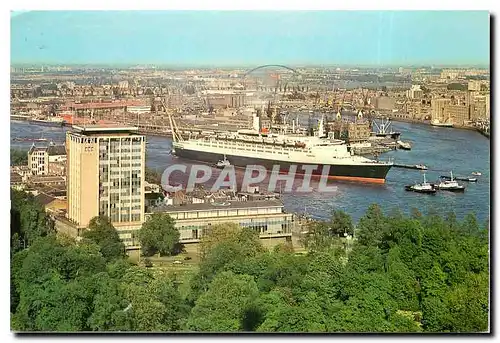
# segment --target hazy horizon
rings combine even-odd
[[[443,66],[490,66],[490,20],[488,11],[28,11],[11,14],[11,65],[81,65],[118,66],[153,65],[161,67],[240,67],[274,64],[317,67],[340,66],[352,67]]]

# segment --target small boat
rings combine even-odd
[[[226,168],[224,167],[229,166],[231,165],[229,161],[227,160],[225,155],[224,154],[224,158],[223,160],[219,160],[216,165],[217,168]]]
[[[461,192],[465,191],[465,186],[459,184],[453,177],[453,175],[451,171],[450,174],[450,179],[448,180],[442,181],[438,184],[434,186],[439,190],[443,190],[455,192]]]
[[[477,176],[481,176],[482,175],[481,172],[472,172],[471,175]]]
[[[427,184],[426,178],[424,173],[423,177],[424,181],[420,184],[410,185],[405,186],[405,190],[410,191],[427,194],[435,194],[437,190],[434,186],[428,183]]]
[[[399,148],[403,149],[404,150],[411,150],[411,148],[412,148],[410,143],[399,140],[397,142]]]
[[[467,177],[454,177],[454,179],[460,181],[473,182],[477,182],[477,178]],[[451,177],[449,176],[440,176],[441,179],[450,180],[451,180]]]
[[[436,119],[431,122],[432,127],[433,126],[440,127],[449,127],[449,128],[453,127],[453,123],[450,123],[449,120],[443,123]]]
[[[47,140],[47,139],[43,137],[43,132],[40,138],[36,138],[32,140],[35,142],[46,142]]]
[[[418,164],[414,166],[416,167],[414,168],[421,170],[426,170],[428,169],[427,166],[426,166],[422,164]]]

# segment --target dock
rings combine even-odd
[[[27,115],[23,115],[11,114],[10,116],[10,120],[13,121],[28,121],[32,118],[31,117]]]

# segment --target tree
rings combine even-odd
[[[13,315],[13,329],[23,331],[79,331],[88,329],[86,321],[90,313],[92,298],[95,291],[91,278],[105,269],[105,261],[99,252],[99,247],[93,243],[78,245],[63,245],[53,234],[36,240],[29,248],[15,254],[12,261],[12,282],[20,299]]]
[[[344,234],[353,235],[354,229],[351,218],[348,214],[340,210],[335,210],[331,219],[331,225],[332,233],[340,236],[344,236]]]
[[[255,304],[258,298],[259,291],[255,282],[251,276],[245,275],[236,275],[229,271],[220,273],[216,276],[210,284],[208,291],[200,296],[191,312],[187,322],[187,329],[192,331],[223,332],[241,331],[245,326],[245,320],[250,312],[255,310]]]
[[[163,275],[154,276],[151,271],[140,267],[132,267],[126,272],[121,281],[121,288],[125,306],[120,310],[126,313],[127,322],[133,331],[175,331],[180,329],[180,319],[188,314],[177,290],[174,286],[171,279]]]
[[[28,152],[27,150],[13,149],[11,147],[10,152],[10,166],[27,165],[28,163]]]
[[[368,246],[372,245],[376,245],[380,244],[385,227],[385,218],[379,205],[375,204],[371,204],[366,213],[359,221],[357,228],[356,236],[358,239],[359,244]]]
[[[224,268],[234,270],[245,270],[249,263],[249,258],[255,258],[264,251],[257,232],[249,228],[239,228],[234,234],[228,236],[212,246],[203,257],[200,266],[200,274],[204,280],[205,284],[211,280],[216,273]]]
[[[146,167],[145,172],[145,180],[150,183],[160,185],[161,183],[161,174],[157,172],[157,171],[150,168]]]
[[[220,224],[212,225],[204,230],[204,234],[200,241],[200,246],[201,258],[205,257],[210,250],[218,244],[235,238],[238,233],[243,229],[238,225],[234,223],[222,223]]]
[[[120,239],[116,230],[113,226],[108,218],[104,216],[99,216],[92,219],[89,223],[87,228],[82,235],[84,239],[86,239],[96,243],[100,247],[100,251],[107,260],[112,260],[124,257],[125,255],[125,247]]]
[[[338,239],[333,235],[332,230],[330,223],[326,222],[318,222],[310,224],[308,231],[303,240],[303,244],[306,249],[311,252],[319,251],[327,249],[332,247]]]
[[[307,304],[301,304],[298,306],[283,306],[277,307],[267,315],[265,320],[258,328],[257,332],[286,332],[290,333],[303,332],[326,332],[325,322],[325,318],[322,312],[318,306],[313,306],[312,302]]]
[[[48,235],[55,232],[53,220],[48,216],[41,204],[37,202],[32,194],[27,193],[11,189],[11,247],[12,253],[29,246],[37,239]]]
[[[179,252],[179,244],[180,233],[175,227],[175,222],[168,214],[160,213],[155,213],[144,222],[138,234],[141,245],[142,253],[146,256],[151,256],[157,253],[169,256]]]
[[[118,240],[117,233],[106,218],[96,217],[91,221],[82,241],[63,239],[36,224],[43,216],[32,197],[21,193],[13,193],[12,206],[14,214],[12,224],[17,226],[12,241],[23,243],[24,235],[30,233],[29,246],[17,245],[11,259],[11,328],[20,331],[177,331],[182,330],[220,332],[243,331],[282,332],[483,332],[489,329],[489,252],[488,231],[471,215],[460,221],[452,214],[445,217],[435,214],[407,216],[397,213],[384,216],[379,206],[371,206],[359,222],[352,248],[347,258],[337,247],[338,234],[351,225],[349,216],[340,212],[334,213],[329,221],[314,223],[308,243],[309,253],[296,256],[291,248],[281,245],[267,250],[262,247],[257,230],[232,224],[215,225],[202,239],[203,254],[199,267],[183,275],[161,270],[132,265],[113,247]],[[175,230],[172,218],[155,214],[143,228],[152,250],[173,247],[172,236],[164,237],[170,229]]]
[[[126,298],[119,278],[112,278],[106,273],[101,273],[95,275],[96,285],[96,292],[93,298],[93,310],[87,321],[89,328],[93,331],[128,331],[133,329],[133,322],[128,318],[127,309],[129,303]]]

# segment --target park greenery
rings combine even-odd
[[[468,87],[468,85],[467,84],[455,83],[451,83],[447,85],[447,90],[467,91]]]
[[[158,213],[159,214],[154,214],[144,222],[139,232],[139,239],[141,246],[142,253],[146,256],[151,256],[158,253],[163,256],[167,256],[175,254],[180,251],[179,239],[180,235],[179,231],[174,227],[175,223],[173,219],[168,214]]]
[[[162,176],[157,170],[146,167],[145,172],[145,180],[150,183],[155,184],[161,184],[161,178]]]
[[[52,223],[32,196],[12,190],[11,227],[11,328],[16,331],[108,331],[251,332],[337,332],[342,333],[387,332],[483,332],[489,329],[489,251],[487,227],[478,223],[472,214],[458,221],[453,214],[444,218],[432,213],[425,215],[415,212],[410,216],[394,213],[386,214],[376,205],[372,205],[355,226],[347,214],[340,211],[334,212],[330,221],[312,223],[304,240],[308,253],[296,254],[290,244],[283,243],[269,249],[264,247],[256,232],[233,224],[213,225],[213,229],[203,236],[200,245],[201,256],[198,267],[181,275],[157,268],[146,268],[132,263],[125,257],[123,246],[109,221],[104,218],[94,218],[80,241],[54,234]],[[161,233],[175,231],[173,220],[163,214],[147,220],[139,234],[147,252],[172,254],[176,235]]]
[[[27,165],[28,163],[28,150],[14,149],[10,148],[10,165],[12,166]]]

